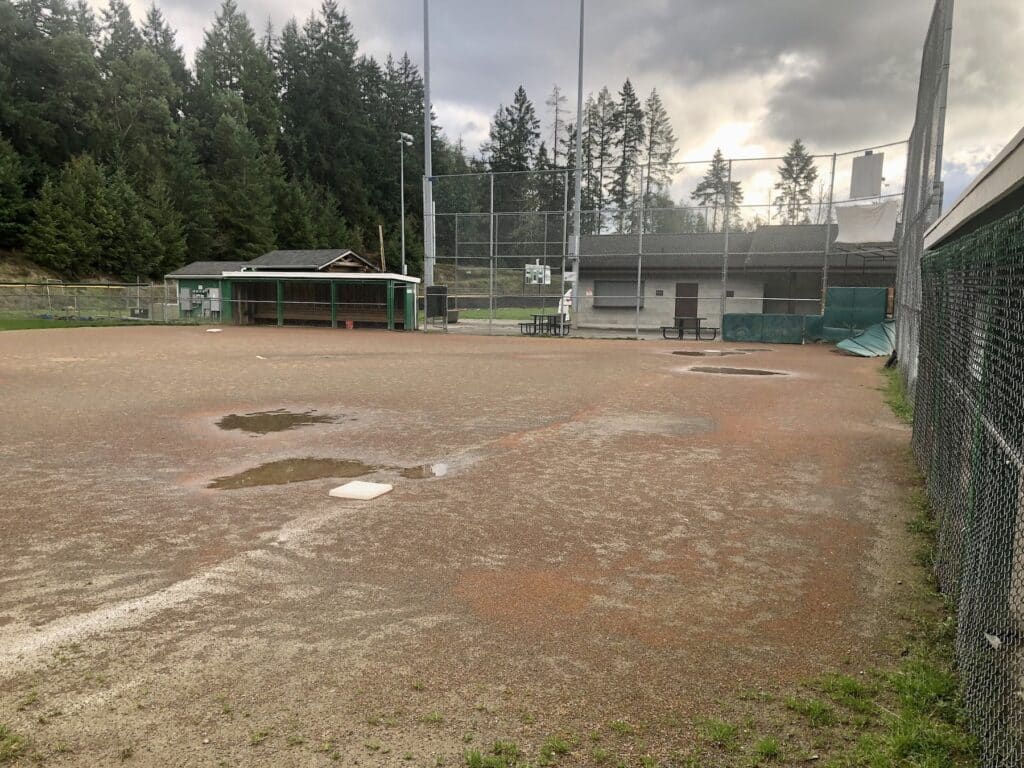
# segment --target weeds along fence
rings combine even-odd
[[[916,458],[926,476],[927,490],[937,527],[936,573],[941,590],[957,604],[956,652],[970,725],[979,740],[983,767],[1006,768],[1024,766],[1024,376],[1024,208],[1006,217],[925,255],[921,263],[920,351],[918,366],[913,441]]]
[[[820,315],[828,286],[892,287],[896,277],[896,242],[841,247],[835,243],[837,206],[894,200],[902,204],[908,142],[899,141],[867,148],[811,156],[817,174],[798,196],[786,198],[777,184],[783,157],[715,158],[642,167],[624,176],[614,167],[584,171],[578,255],[573,238],[573,170],[565,169],[442,175],[432,179],[434,202],[431,226],[435,239],[434,283],[447,286],[451,309],[471,310],[474,319],[508,318],[512,309],[544,313],[570,309],[575,324],[593,327],[618,327],[637,334],[671,324],[676,316],[699,316],[718,328],[725,312]],[[865,193],[854,187],[854,166],[867,155],[878,163],[878,187]]]

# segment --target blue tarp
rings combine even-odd
[[[873,326],[854,337],[837,343],[837,347],[848,353],[864,357],[871,357],[888,356],[892,354],[895,344],[895,327],[893,321],[887,321]]]

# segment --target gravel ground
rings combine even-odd
[[[303,329],[141,327],[27,331],[0,333],[0,721],[30,742],[23,759],[52,765],[269,766],[462,764],[462,750],[501,738],[532,752],[552,732],[580,738],[620,720],[645,731],[644,750],[661,756],[686,747],[688,723],[743,687],[784,685],[877,652],[901,566],[893,548],[902,524],[895,500],[903,490],[906,435],[882,403],[877,361],[841,357],[825,347],[765,346],[741,355],[703,358],[671,355],[678,350],[753,348],[717,343],[512,338]],[[280,474],[305,459],[331,459],[312,468],[366,465],[362,479],[394,483],[394,492],[369,503],[328,498],[334,477],[282,484]],[[273,411],[297,415],[290,428],[250,432],[228,416]],[[209,483],[273,462],[275,484],[211,489]],[[784,372],[778,376],[721,375],[688,370],[703,365]],[[444,476],[411,480],[403,468],[445,463]],[[564,764],[589,764],[582,749],[564,757]]]

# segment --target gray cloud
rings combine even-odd
[[[922,46],[933,0],[718,0],[588,0],[585,88],[592,91],[605,84],[616,91],[627,76],[645,93],[656,86],[670,108],[680,140],[680,157],[702,157],[713,141],[724,144],[727,152],[756,146],[774,155],[797,135],[819,152],[849,149],[906,137],[912,124]],[[440,121],[451,136],[465,135],[470,149],[475,149],[486,120],[521,82],[542,111],[545,95],[557,81],[574,102],[578,7],[576,0],[432,0],[432,51],[434,98]],[[1024,31],[1024,14],[1018,0],[978,0],[957,5],[949,111],[949,158],[961,168],[975,168],[1024,122],[1024,95],[1013,83],[1024,66],[1024,51],[1015,42]],[[422,57],[421,0],[351,0],[344,4],[365,52],[379,57],[407,50],[417,63]],[[208,0],[164,0],[160,4],[190,51],[197,45],[215,10]],[[239,0],[258,28],[269,15],[278,27],[292,15],[304,18],[319,4],[314,0]],[[732,123],[743,127],[724,131]]]

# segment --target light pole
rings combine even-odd
[[[583,106],[584,30],[585,0],[580,0],[579,25],[578,80],[575,152],[573,219],[573,235],[570,255],[575,273],[574,296],[577,301],[573,306],[573,311],[578,311],[580,304],[580,252],[581,230],[582,176],[582,146]]]
[[[413,138],[409,133],[400,132],[398,142],[400,146],[400,194],[401,216],[401,271],[403,275],[407,275],[406,258],[405,221],[406,217],[404,188],[404,147],[413,145]]]
[[[423,284],[425,288],[433,285],[435,248],[434,235],[432,172],[432,137],[429,23],[429,0],[423,0],[424,66],[424,173],[423,181],[424,253]]]

